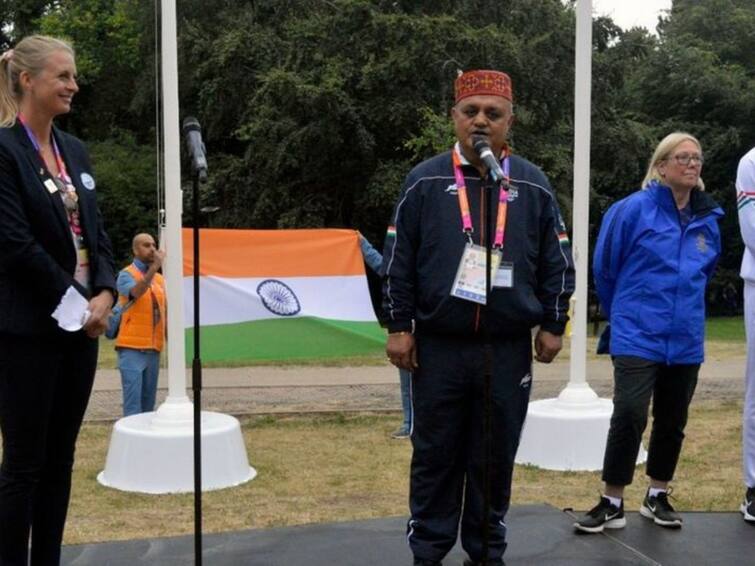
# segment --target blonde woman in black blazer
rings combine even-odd
[[[113,302],[115,281],[112,251],[96,202],[96,181],[83,143],[53,126],[53,118],[70,111],[72,99],[78,90],[74,54],[70,44],[54,38],[30,35],[0,57],[0,283],[0,428],[3,439],[3,459],[0,468],[0,565],[59,565],[61,543],[68,505],[75,443],[89,398],[97,362],[97,337],[104,332]]]

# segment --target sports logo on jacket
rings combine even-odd
[[[708,251],[708,246],[707,241],[705,236],[702,232],[697,235],[696,240],[696,246],[699,252],[704,253]]]
[[[457,186],[455,183],[451,183],[445,190],[446,193],[455,196],[459,195],[458,194]]]
[[[531,373],[527,373],[521,380],[520,383],[520,387],[525,388],[529,387],[530,386],[532,381],[532,377]]]
[[[558,222],[560,229],[561,232],[565,232],[567,231],[565,222],[564,221],[559,210],[558,215]]]

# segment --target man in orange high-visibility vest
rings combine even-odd
[[[164,345],[166,316],[166,296],[164,279],[159,272],[165,258],[165,251],[157,249],[154,238],[150,234],[141,233],[134,237],[132,246],[134,258],[133,262],[119,273],[117,283],[119,304],[123,305],[132,300],[132,305],[123,311],[116,344],[118,355],[118,365],[121,375],[123,394],[123,408],[124,416],[153,411],[155,404],[160,355]]]

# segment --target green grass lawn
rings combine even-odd
[[[361,354],[336,358],[320,358],[281,360],[248,360],[212,361],[202,360],[203,367],[208,368],[227,367],[272,366],[276,367],[287,366],[323,366],[327,367],[364,366],[374,366],[385,365],[385,354],[381,351],[374,354]],[[98,367],[100,369],[115,369],[117,365],[117,355],[114,345],[114,341],[100,337]],[[168,363],[164,353],[162,364]],[[191,361],[187,361],[187,368],[191,365]]]
[[[207,533],[406,515],[411,443],[390,439],[390,433],[400,423],[400,414],[367,414],[350,414],[242,417],[241,424],[249,460],[259,474],[257,478],[240,486],[209,492],[204,495],[204,528]],[[193,495],[147,495],[123,492],[103,487],[95,479],[103,468],[111,431],[110,423],[85,423],[79,440],[73,478],[73,494],[65,536],[66,544],[192,534]],[[741,473],[741,401],[707,401],[692,403],[686,438],[674,483],[677,508],[682,511],[736,511],[743,492]],[[549,471],[530,466],[515,466],[512,505],[542,504],[586,510],[593,505],[601,485],[600,472],[569,472]],[[627,489],[627,506],[634,511],[639,507],[647,484],[644,466],[637,466],[634,483]],[[644,435],[646,447],[650,426]]]
[[[117,355],[115,349],[115,341],[100,337],[99,342],[98,369],[113,369],[117,367]]]
[[[743,317],[740,316],[736,317],[711,317],[706,320],[706,339],[716,341],[745,342],[745,334]]]

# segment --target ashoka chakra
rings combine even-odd
[[[257,288],[257,292],[261,299],[264,306],[273,313],[282,316],[293,316],[300,312],[301,308],[299,301],[292,289],[279,280],[269,279],[261,282]]]

